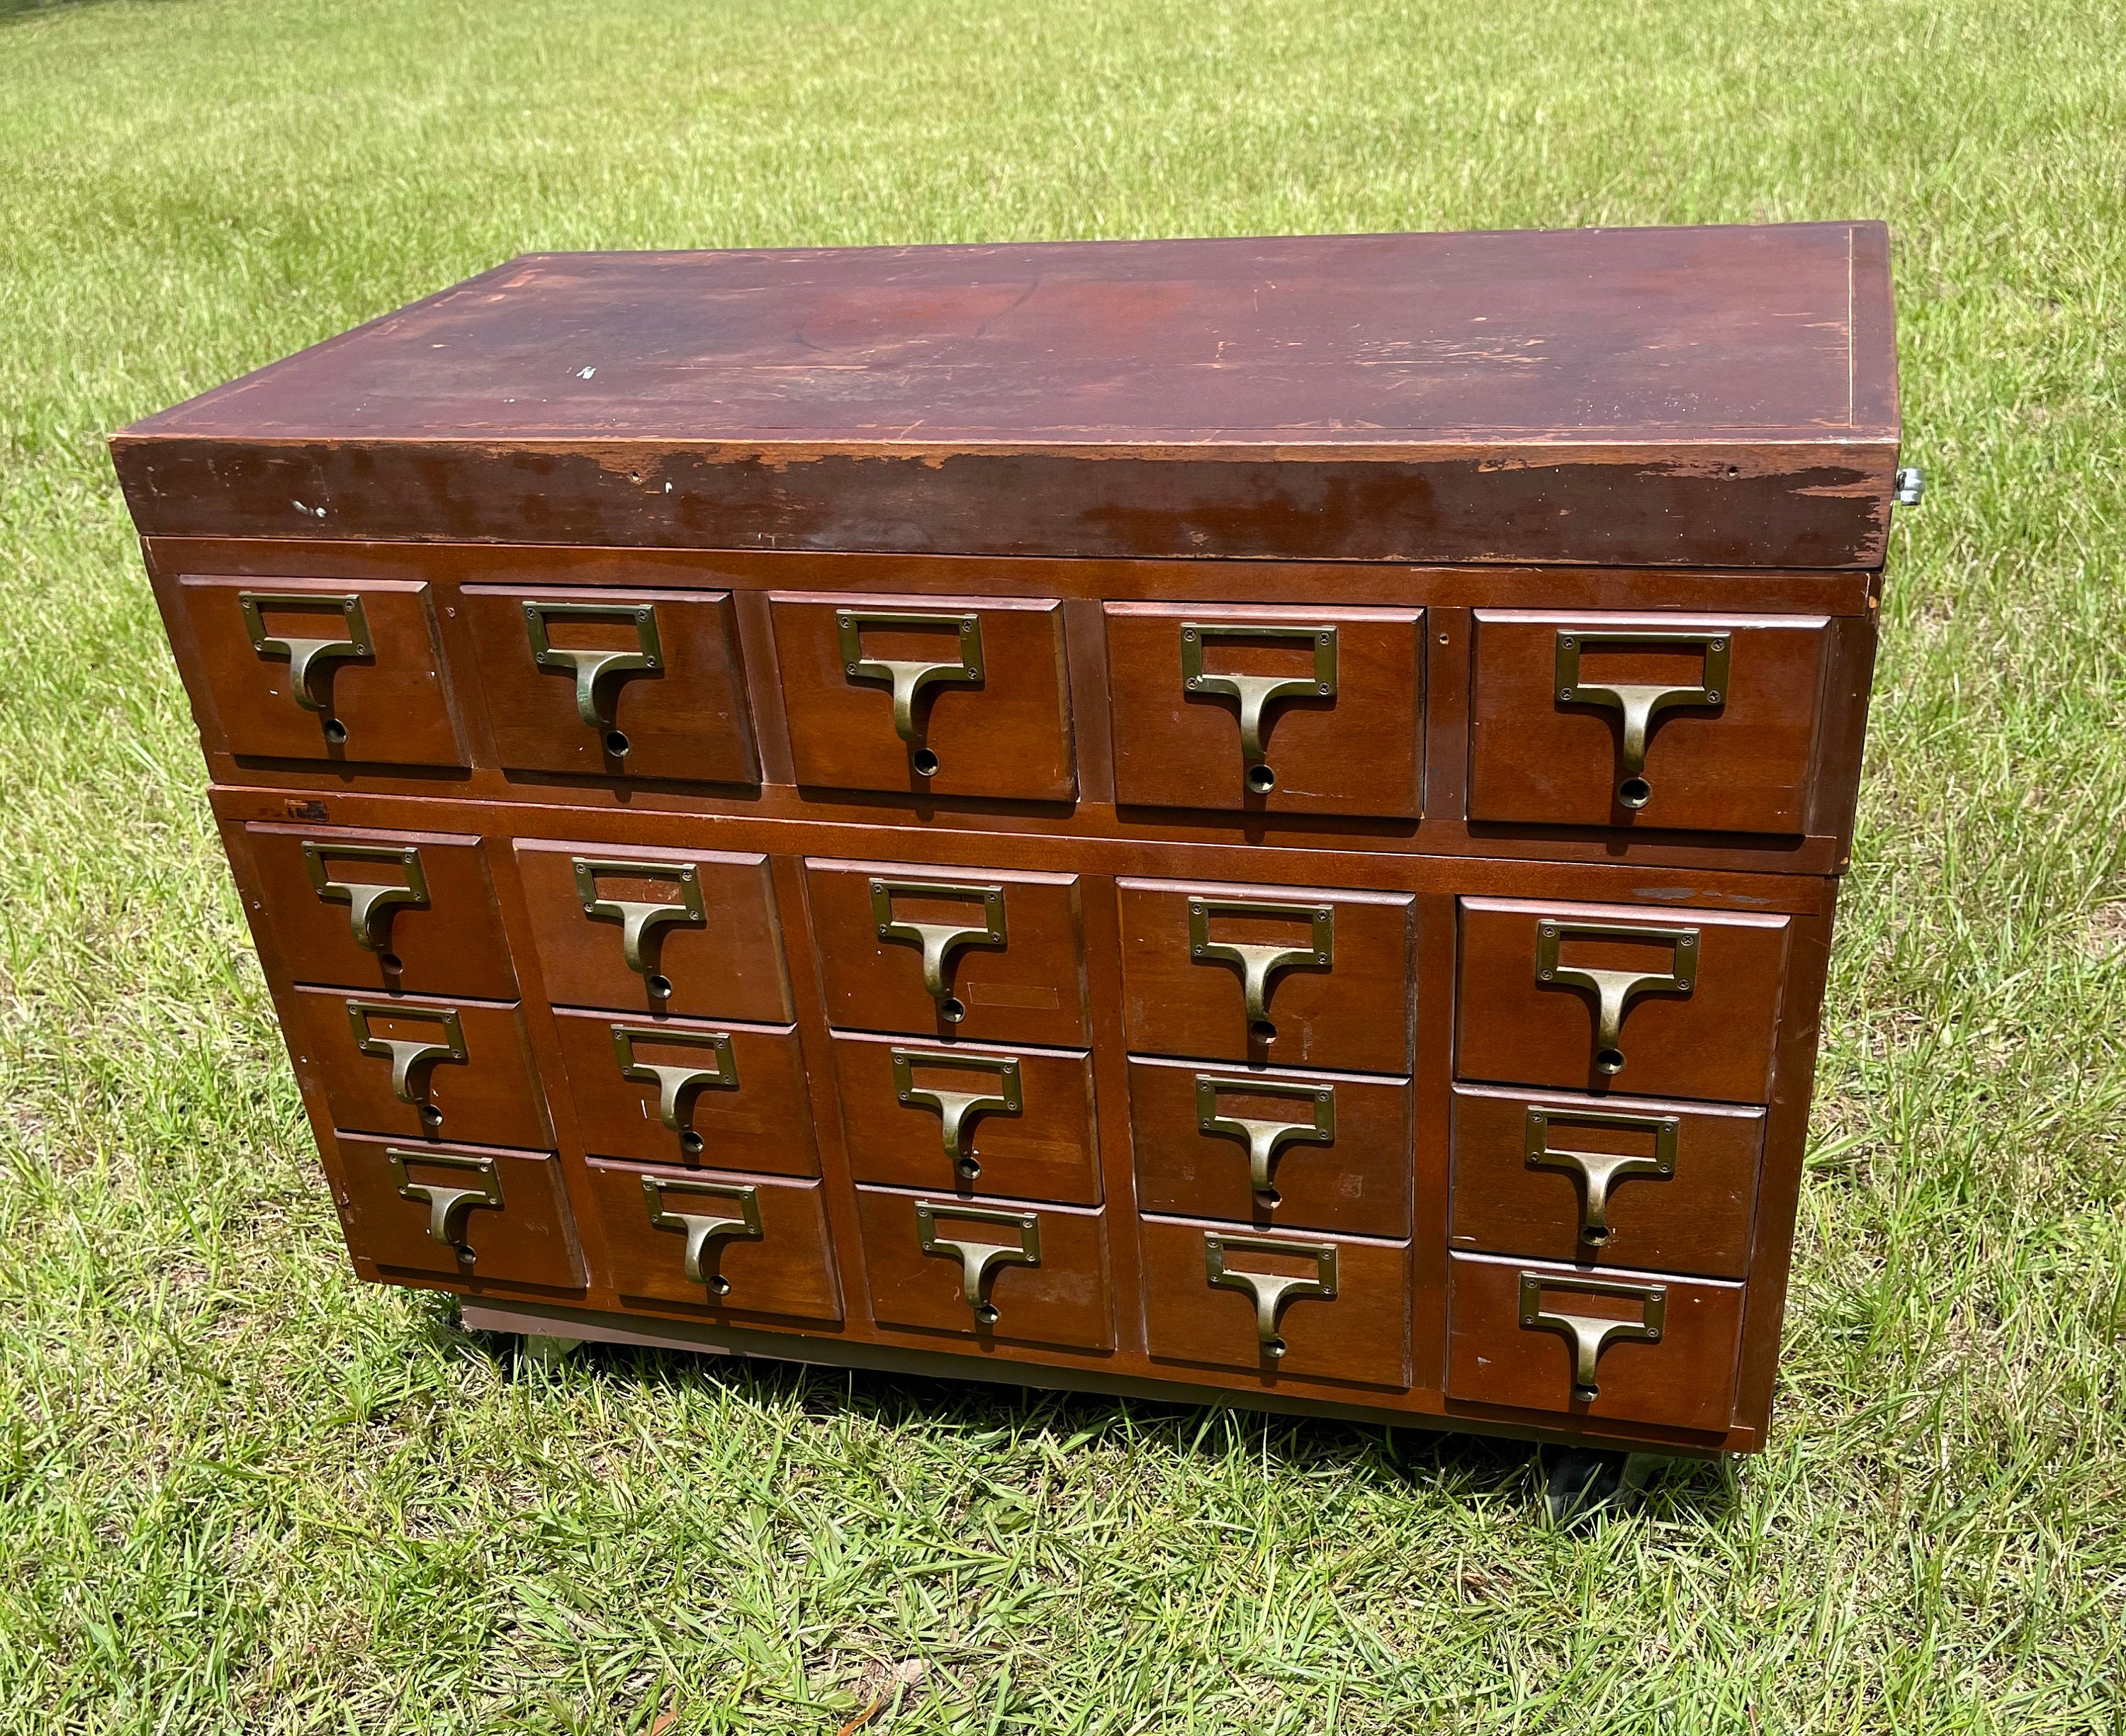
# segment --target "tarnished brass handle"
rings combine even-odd
[[[1699,930],[1544,920],[1538,926],[1535,970],[1538,981],[1592,990],[1597,997],[1594,1061],[1598,1072],[1612,1076],[1623,1069],[1627,1059],[1621,1048],[1621,1023],[1633,1000],[1651,993],[1692,993],[1697,974],[1700,934]],[[1558,963],[1561,944],[1568,937],[1642,941],[1674,946],[1674,965],[1671,973],[1639,973],[1603,969],[1567,967]]]
[[[736,1089],[739,1083],[730,1038],[727,1034],[612,1025],[611,1029],[617,1064],[622,1077],[629,1081],[657,1086],[659,1120],[667,1130],[678,1135],[683,1150],[690,1157],[700,1154],[704,1143],[691,1125],[692,1100],[704,1088]],[[637,1061],[633,1046],[637,1040],[710,1050],[712,1064],[706,1068]]]
[[[576,602],[545,602],[527,600],[522,604],[528,641],[536,667],[573,675],[579,717],[588,728],[601,732],[605,752],[614,758],[625,757],[631,747],[625,734],[614,727],[614,702],[609,692],[601,698],[602,686],[634,672],[658,672],[664,665],[654,606]],[[550,641],[550,622],[555,620],[607,622],[633,625],[638,646],[633,652],[554,647]]]
[[[1304,965],[1329,967],[1334,964],[1334,906],[1248,900],[1192,898],[1188,903],[1190,954],[1193,961],[1235,964],[1241,973],[1245,1017],[1252,1028],[1268,1026],[1267,1002],[1275,977],[1284,969]],[[1303,921],[1311,924],[1311,945],[1295,948],[1256,944],[1213,943],[1209,939],[1209,920],[1215,915]]]
[[[993,1325],[999,1317],[998,1310],[985,1297],[985,1289],[998,1267],[1013,1263],[1037,1267],[1042,1262],[1037,1215],[919,1201],[914,1205],[919,1244],[924,1254],[954,1257],[961,1266],[963,1297],[980,1325]],[[999,1244],[942,1235],[936,1226],[941,1218],[950,1223],[972,1223],[1007,1228],[1018,1233],[1015,1243]]]
[[[301,847],[308,875],[321,901],[347,903],[353,941],[364,951],[386,952],[393,911],[401,908],[429,908],[430,897],[418,847],[328,843],[305,840]],[[328,877],[327,859],[400,863],[406,874],[405,885],[337,880]]]
[[[1338,1295],[1337,1250],[1333,1243],[1302,1242],[1269,1238],[1207,1233],[1205,1238],[1207,1276],[1210,1286],[1236,1290],[1248,1295],[1254,1304],[1259,1342],[1263,1354],[1273,1360],[1284,1357],[1287,1348],[1278,1329],[1280,1314],[1290,1302],[1308,1296],[1331,1301]],[[1227,1266],[1228,1253],[1249,1253],[1310,1258],[1316,1262],[1316,1276],[1305,1278],[1245,1271]]]
[[[1004,948],[1007,940],[1004,888],[999,885],[965,885],[905,880],[872,879],[869,883],[872,913],[879,940],[917,946],[921,955],[924,986],[947,1022],[957,1022],[965,1017],[966,1008],[951,993],[949,974],[953,955],[966,947]],[[895,921],[892,899],[897,895],[980,901],[984,909],[981,926],[971,926]]]
[[[447,1061],[462,1065],[469,1060],[458,1012],[454,1009],[430,1009],[351,1000],[346,1002],[350,1024],[359,1052],[370,1056],[390,1059],[392,1090],[397,1100],[418,1109],[423,1123],[432,1127],[440,1123],[442,1113],[428,1101],[428,1077],[434,1065]],[[372,1016],[437,1024],[443,1029],[444,1040],[439,1043],[372,1036],[369,1021]]]
[[[624,960],[630,969],[644,976],[650,992],[662,999],[671,993],[671,984],[650,969],[650,958],[662,929],[676,924],[703,925],[706,920],[702,892],[695,865],[575,857],[570,861],[581,905],[587,917],[621,921]],[[600,899],[597,880],[601,875],[671,881],[679,888],[679,903]]]
[[[466,1219],[472,1208],[480,1205],[499,1209],[504,1203],[498,1167],[493,1159],[460,1154],[386,1148],[384,1154],[399,1197],[429,1206],[428,1236],[438,1244],[453,1250],[460,1264],[470,1267],[476,1259],[475,1252],[466,1243]],[[409,1162],[465,1172],[480,1177],[480,1185],[470,1187],[452,1187],[409,1180],[407,1166]]]
[[[1612,1238],[1607,1216],[1609,1198],[1618,1182],[1636,1176],[1671,1177],[1675,1170],[1679,1120],[1675,1117],[1532,1106],[1526,1107],[1524,1145],[1527,1167],[1563,1171],[1578,1176],[1583,1198],[1580,1240],[1591,1247],[1604,1247]],[[1656,1149],[1651,1157],[1553,1149],[1547,1144],[1552,1126],[1560,1125],[1641,1130],[1652,1134]]]
[[[1722,706],[1727,693],[1730,663],[1729,634],[1632,630],[1587,632],[1561,629],[1555,639],[1554,679],[1559,703],[1600,706],[1620,711],[1623,719],[1620,775],[1615,798],[1626,809],[1642,809],[1651,795],[1651,785],[1644,776],[1647,738],[1653,719],[1664,710],[1686,706]],[[1703,649],[1704,664],[1701,685],[1690,687],[1666,687],[1653,685],[1585,683],[1580,680],[1580,658],[1583,649],[1648,645],[1684,645]]]
[[[238,601],[251,643],[260,657],[287,656],[291,665],[291,696],[302,710],[323,713],[327,705],[314,687],[314,677],[338,661],[373,655],[374,643],[367,628],[362,600],[357,594],[332,595],[306,592],[239,592]],[[309,638],[269,634],[260,613],[264,607],[294,611],[338,610],[343,622],[343,637]],[[345,739],[343,726],[335,741]]]
[[[1599,1397],[1596,1372],[1599,1358],[1610,1342],[1623,1339],[1658,1343],[1665,1325],[1665,1286],[1637,1285],[1575,1277],[1547,1276],[1524,1271],[1519,1276],[1519,1322],[1523,1328],[1556,1332],[1567,1341],[1573,1356],[1573,1399],[1588,1403]],[[1641,1317],[1638,1322],[1543,1310],[1542,1295],[1544,1290],[1618,1298],[1641,1304]]]
[[[1276,786],[1276,771],[1265,762],[1264,715],[1267,707],[1280,700],[1300,697],[1334,697],[1338,684],[1338,630],[1333,624],[1290,625],[1211,624],[1184,620],[1181,630],[1181,669],[1185,691],[1230,696],[1238,701],[1240,734],[1245,780],[1250,790],[1265,795]],[[1202,663],[1207,644],[1244,639],[1287,640],[1310,644],[1314,653],[1314,672],[1307,677],[1279,677],[1235,673],[1207,674]]]
[[[1015,1057],[997,1057],[944,1051],[914,1050],[896,1047],[890,1052],[897,1101],[903,1106],[934,1107],[941,1116],[943,1150],[958,1173],[971,1180],[980,1174],[980,1166],[971,1150],[968,1130],[975,1119],[990,1111],[1017,1116],[1023,1110],[1020,1064]],[[916,1087],[912,1068],[916,1064],[994,1073],[999,1088],[994,1095]]]
[[[1331,1144],[1336,1134],[1334,1085],[1325,1083],[1297,1082],[1198,1074],[1194,1077],[1199,1131],[1207,1135],[1226,1135],[1239,1139],[1247,1149],[1253,1191],[1275,1204],[1273,1171],[1278,1153],[1286,1145],[1297,1142]],[[1217,1099],[1221,1090],[1283,1098],[1310,1104],[1312,1119],[1307,1122],[1274,1121],[1217,1114]]]
[[[650,1224],[654,1229],[684,1233],[683,1271],[687,1281],[702,1285],[713,1296],[729,1295],[731,1284],[716,1270],[725,1243],[738,1239],[763,1239],[756,1189],[753,1186],[644,1176],[641,1179]],[[668,1210],[668,1196],[728,1201],[739,1209],[735,1217]]]
[[[915,717],[916,705],[926,688],[942,684],[980,685],[985,679],[985,669],[981,628],[977,615],[923,611],[837,611],[839,645],[846,677],[852,681],[886,682],[891,686],[895,731],[909,749],[917,772],[928,776],[938,769],[937,756],[924,745]],[[957,634],[959,655],[951,661],[866,659],[861,650],[864,629],[909,628],[943,630]]]

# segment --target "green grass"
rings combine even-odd
[[[2126,1633],[2126,54],[2115,5],[1906,0],[1466,4],[592,0],[167,0],[22,11],[0,18],[0,1725],[11,1731],[835,1729],[918,1660],[876,1727],[908,1731],[2121,1731]],[[1897,522],[1860,838],[1841,923],[1776,1427],[1761,1460],[1678,1474],[1641,1517],[1563,1534],[1535,1524],[1526,1453],[1458,1439],[627,1354],[519,1372],[435,1299],[352,1282],[202,798],[202,768],[101,445],[113,427],[520,251],[1859,217],[1893,224],[1910,441],[1935,493]]]

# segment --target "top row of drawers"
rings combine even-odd
[[[208,700],[230,752],[250,760],[428,768],[468,765],[463,708],[481,703],[504,770],[601,781],[757,785],[762,770],[730,592],[465,585],[444,612],[465,615],[465,634],[441,631],[433,586],[413,580],[266,582],[208,576],[180,578],[174,592],[197,649]],[[1805,831],[1829,635],[1823,616],[1476,611],[1470,686],[1469,819],[1490,822],[1795,835]],[[1116,797],[1120,806],[1416,818],[1421,809],[1426,620],[1422,609],[1108,602],[1103,606]],[[1042,599],[771,593],[769,604],[782,705],[799,785],[1057,803],[1078,792],[1062,605]]]

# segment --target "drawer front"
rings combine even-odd
[[[1413,818],[1419,814],[1423,718],[1423,611],[1189,606],[1126,602],[1105,605],[1117,800],[1121,804]]]
[[[1132,1051],[1396,1074],[1409,1073],[1410,1048],[1409,960],[1412,900],[1404,896],[1283,886],[1202,885],[1126,880],[1119,880],[1126,1020]]]
[[[550,1149],[553,1142],[545,1102],[536,1082],[518,1006],[433,998],[350,995],[339,990],[300,988],[294,992],[298,1028],[290,1033],[299,1063],[309,1068],[325,1094],[333,1121],[341,1128],[418,1140],[448,1139],[487,1145]]]
[[[518,842],[515,850],[548,998],[559,1004],[781,1025],[793,1017],[768,868],[765,856],[584,844]]]
[[[799,785],[1065,802],[1076,793],[1061,605],[1053,601],[952,597],[775,594],[770,600],[782,688]]]
[[[997,1194],[1041,1201],[1097,1205],[1101,1201],[1090,1057],[1082,1051],[909,1042],[881,1037],[838,1034],[834,1040],[835,1067],[850,1164],[856,1180],[980,1197]]]
[[[484,856],[476,837],[415,833],[357,832],[253,823],[243,831],[262,893],[264,915],[295,979],[378,992],[457,994],[495,1001],[515,998],[517,984]]]
[[[1741,1277],[1746,1272],[1764,1127],[1764,1111],[1624,1097],[1598,1098],[1458,1086],[1453,1091],[1452,1241],[1453,1247],[1550,1260]]]
[[[1149,1213],[1221,1219],[1269,1229],[1327,1230],[1386,1238],[1410,1236],[1414,1169],[1410,1086],[1406,1081],[1286,1069],[1247,1070],[1188,1063],[1133,1059],[1130,1064],[1131,1111],[1138,1206]]]
[[[589,1188],[612,1267],[602,1276],[621,1297],[650,1302],[666,1309],[689,1307],[717,1316],[758,1316],[838,1322],[843,1314],[818,1184],[732,1172],[661,1171],[593,1159],[588,1165]]]
[[[1713,1281],[1590,1273],[1538,1262],[1456,1253],[1450,1257],[1448,1397],[1462,1401],[1716,1432],[1730,1426],[1744,1295],[1741,1285]]]
[[[1462,900],[1457,1073],[1464,1079],[1585,1090],[1617,1088],[1634,1093],[1761,1104],[1768,1100],[1789,928],[1788,918],[1698,912],[1651,912],[1635,907],[1469,899]]]
[[[1075,1048],[1086,1041],[1078,887],[1075,875],[1010,873],[977,867],[813,861],[806,863],[808,894],[830,1023],[842,1028]]]
[[[1019,1342],[1067,1349],[1109,1351],[1114,1343],[1104,1224],[1098,1212],[1063,1206],[985,1201],[978,1205],[942,1196],[859,1187],[857,1198],[874,1313],[881,1323],[963,1336],[982,1343]]]
[[[556,1158],[538,1153],[390,1140],[336,1131],[333,1139],[340,1179],[337,1202],[349,1249],[385,1271],[445,1279],[470,1290],[499,1285],[580,1290],[585,1284],[584,1270]]]
[[[1407,1245],[1147,1219],[1141,1222],[1147,1347],[1154,1359],[1197,1363],[1255,1374],[1268,1385],[1283,1377],[1404,1389],[1409,1385],[1409,1252]]]
[[[445,688],[428,584],[400,581],[328,582],[186,577],[177,582],[176,597],[193,630],[214,711],[232,753],[239,756],[337,762],[456,767],[468,763]]]
[[[605,780],[645,779],[754,785],[760,777],[730,596],[727,592],[473,586],[461,592],[480,658],[480,682],[503,767]]]
[[[1469,806],[1472,820],[1783,834],[1805,832],[1829,624],[1822,618],[1590,614],[1562,615],[1478,611],[1475,616]]]
[[[802,1059],[794,1027],[613,1018],[610,1015],[556,1009],[555,1017],[569,1091],[584,1148],[592,1153],[648,1163],[804,1176],[820,1174]]]

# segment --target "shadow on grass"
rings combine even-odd
[[[607,1379],[676,1393],[713,1385],[765,1401],[796,1403],[813,1414],[859,1417],[888,1432],[917,1427],[971,1433],[1048,1436],[1058,1444],[1125,1439],[1135,1445],[1209,1463],[1244,1441],[1250,1459],[1302,1475],[1332,1464],[1353,1477],[1466,1502],[1504,1501],[1540,1512],[1543,1498],[1535,1443],[1509,1438],[1082,1392],[1054,1390],[751,1357],[587,1342],[574,1353]],[[1717,1462],[1676,1460],[1652,1479],[1651,1498],[1666,1520],[1717,1526],[1736,1506],[1733,1483]],[[462,1328],[451,1299],[437,1292],[434,1309],[425,1312],[431,1342],[446,1356],[478,1359],[514,1372],[516,1348],[505,1339]]]
[[[0,0],[0,27],[38,17],[53,17],[61,14],[113,3],[116,0]],[[182,3],[182,0],[123,0],[124,4],[165,6]]]

